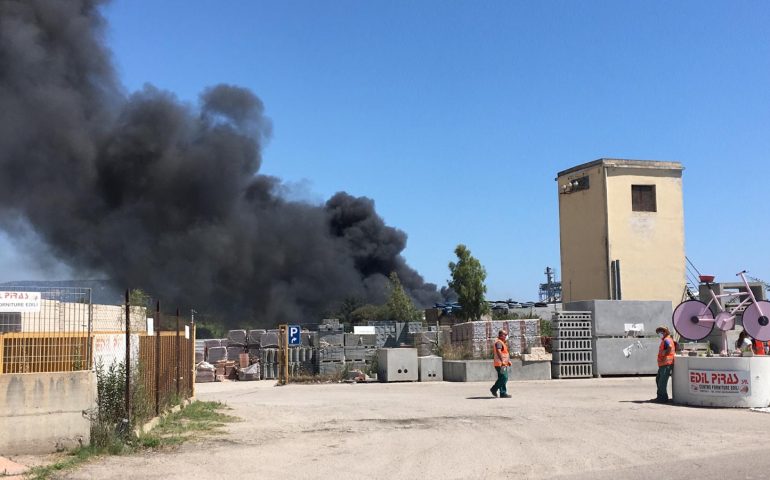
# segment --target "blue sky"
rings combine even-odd
[[[489,298],[535,299],[546,265],[559,269],[559,247],[556,172],[601,157],[672,160],[684,163],[686,252],[699,268],[730,282],[741,268],[770,281],[768,167],[770,155],[770,2],[645,2],[589,1],[584,2],[294,1],[117,1],[104,9],[109,23],[107,39],[126,90],[132,92],[148,82],[193,103],[204,87],[223,82],[249,87],[263,100],[275,131],[265,150],[262,173],[278,176],[295,188],[297,197],[318,203],[339,190],[372,198],[385,221],[409,235],[405,257],[429,281],[444,285],[455,245],[464,242],[486,267]],[[7,268],[20,262],[7,247],[0,260]]]

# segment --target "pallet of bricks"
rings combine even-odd
[[[314,359],[316,363],[317,373],[322,376],[333,376],[342,372],[345,366],[344,334],[344,330],[338,319],[324,319],[319,326],[316,335],[312,337],[316,353]]]
[[[345,365],[349,371],[356,370],[366,373],[370,370],[373,358],[377,355],[377,334],[364,334],[344,333],[344,351]]]
[[[552,364],[552,377],[561,379],[570,378],[588,378],[593,376],[592,341],[592,325],[591,312],[565,312],[556,312],[553,317]]]
[[[452,329],[451,338],[452,345],[463,349],[471,354],[473,358],[478,358],[482,359],[491,358],[494,344],[500,330],[508,331],[508,346],[511,357],[518,357],[525,353],[529,347],[541,347],[540,319],[519,319],[517,320],[501,320],[468,322],[454,325]]]

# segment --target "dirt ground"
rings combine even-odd
[[[277,388],[272,381],[197,384],[196,395],[201,400],[223,400],[242,421],[228,425],[227,433],[201,443],[184,445],[176,451],[101,459],[67,475],[69,479],[175,478],[182,479],[284,478],[301,479],[405,479],[564,478],[568,479],[685,478],[770,478],[770,457],[767,446],[770,415],[746,410],[697,408],[646,403],[656,393],[653,377],[510,382],[511,399],[493,399],[488,392],[489,385],[480,383],[447,383],[292,385]]]

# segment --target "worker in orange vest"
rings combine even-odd
[[[491,394],[496,398],[500,392],[500,398],[512,398],[507,393],[508,367],[511,366],[510,357],[506,340],[508,335],[505,330],[499,330],[497,338],[494,343],[493,354],[493,361],[494,367],[497,372],[497,380],[490,390]]]
[[[752,346],[754,354],[757,355],[766,355],[766,351],[764,342],[755,339]]]
[[[660,326],[655,331],[660,336],[661,340],[657,357],[658,371],[656,378],[657,390],[657,398],[651,401],[659,403],[667,403],[669,399],[667,391],[668,387],[668,381],[671,375],[673,369],[675,356],[675,343],[668,328],[664,326]]]

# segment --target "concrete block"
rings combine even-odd
[[[439,381],[443,381],[443,358],[436,356],[422,356],[418,358],[418,378],[420,382]]]
[[[248,331],[247,341],[249,345],[261,345],[261,336],[267,331],[264,329],[253,329]]]
[[[368,350],[372,350],[364,347],[344,347],[344,354],[346,360],[359,361],[363,361],[366,359]]]
[[[626,336],[625,324],[642,324],[646,335],[653,335],[656,327],[663,325],[673,331],[672,318],[673,307],[670,301],[603,300],[570,302],[564,305],[565,311],[590,311],[592,316],[593,330],[594,336]]]
[[[494,382],[497,378],[497,373],[491,360],[443,360],[443,375],[445,381],[468,382]],[[539,361],[533,362],[529,362],[518,359],[512,359],[512,364],[508,371],[509,381],[542,380],[547,380],[551,378],[551,363]]]
[[[339,362],[344,362],[345,358],[344,352],[344,348],[340,346],[331,346],[329,347],[323,347],[318,349],[318,358],[319,362],[326,362],[330,361]]]
[[[418,381],[418,359],[416,349],[410,348],[386,348],[384,349],[379,349],[377,354],[378,362],[378,379],[382,382],[407,381]]]
[[[227,335],[228,341],[228,346],[239,345],[244,346],[248,343],[247,334],[246,330],[239,329],[237,330],[230,330]]]
[[[527,362],[541,362],[545,361],[547,362],[551,362],[553,358],[551,353],[539,353],[535,354],[522,354],[522,361]]]
[[[261,347],[279,347],[279,337],[277,332],[269,331],[261,335],[260,342]]]
[[[207,361],[212,364],[219,361],[228,359],[227,347],[212,347],[208,348],[207,357]]]
[[[568,378],[587,378],[593,376],[593,364],[562,364],[552,363],[551,366],[553,378],[557,378],[561,379]]]
[[[534,355],[545,354],[547,353],[545,347],[528,347],[525,353]]]
[[[600,338],[594,339],[593,363],[594,375],[628,375],[651,374],[657,373],[657,355],[660,339],[648,337],[644,338]],[[628,349],[629,357],[623,353],[623,349]]]
[[[376,346],[376,334],[353,334],[346,333],[344,336],[344,346],[349,347],[354,347],[358,346],[367,347],[372,347]]]
[[[331,346],[340,346],[340,347],[344,345],[344,334],[340,333],[325,333],[319,332],[318,337],[318,347]]]

